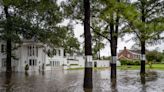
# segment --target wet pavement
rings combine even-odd
[[[83,78],[84,74],[83,70],[70,70],[66,71],[62,70],[58,70],[54,71],[46,71],[45,73],[41,72],[40,73],[36,72],[32,72],[27,74],[23,73],[13,73],[11,77],[10,76],[6,77],[4,73],[0,73],[0,92],[84,92],[83,89]],[[149,73],[151,74],[146,75],[146,80],[145,84],[141,84],[141,79],[138,70],[131,70],[117,71],[117,86],[115,87],[111,87],[110,78],[110,71],[111,70],[108,69],[104,70],[98,70],[93,71],[93,92],[164,92],[164,71],[154,71]]]

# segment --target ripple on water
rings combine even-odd
[[[70,71],[64,72],[66,71],[61,71],[57,70],[59,71],[50,71],[43,73],[45,74],[39,73],[31,73],[27,75],[26,75],[23,73],[14,73],[11,77],[11,78],[6,79],[6,78],[3,73],[0,73],[0,92],[7,92],[8,89],[9,91],[10,92],[83,92],[83,81],[84,75],[83,70],[78,70]],[[164,71],[154,71],[157,73],[155,73],[151,73],[146,76],[146,82],[145,84],[141,84],[140,78],[139,71],[131,70],[130,72],[129,70],[123,71],[117,71],[117,85],[115,88],[111,87],[110,78],[110,70],[102,70],[100,71],[94,71],[93,74],[93,83],[94,89],[93,87],[93,92],[164,92]],[[156,74],[158,75],[156,76],[155,74]]]

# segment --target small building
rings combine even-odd
[[[108,60],[93,60],[94,63],[94,67],[109,67],[110,65],[110,61]]]
[[[124,46],[124,50],[121,50],[118,54],[118,59],[120,60],[121,59],[134,60],[139,60],[141,55],[140,56],[140,51],[138,50],[130,50],[125,47]]]
[[[64,65],[64,69],[77,68],[84,68],[85,64],[85,59],[83,54],[75,53],[71,55],[69,54],[66,55],[65,60],[63,64]]]
[[[94,64],[94,67],[110,67],[110,62],[112,61],[108,60],[93,60]],[[116,66],[121,66],[120,60],[119,62],[117,59],[116,64]]]

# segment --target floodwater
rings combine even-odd
[[[83,70],[57,70],[55,71],[48,71],[39,73],[37,72],[32,72],[27,74],[23,73],[14,73],[10,76],[6,77],[5,73],[0,73],[0,92],[84,92],[83,87],[83,77],[84,73]],[[98,70],[93,71],[93,88],[92,92],[164,92],[164,71],[157,71],[149,72],[151,73],[146,76],[146,81],[145,83],[141,83],[141,79],[138,70],[126,70],[122,71],[118,70],[117,73],[117,83],[116,87],[112,87],[110,81],[110,71],[111,70],[108,69],[104,70]]]

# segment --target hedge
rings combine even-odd
[[[140,61],[138,60],[120,60],[122,66],[123,65],[140,65]]]

